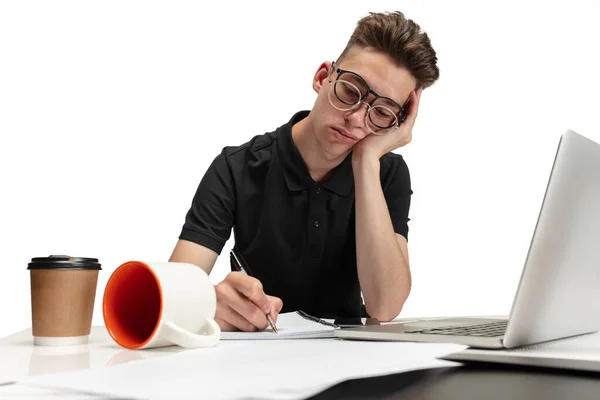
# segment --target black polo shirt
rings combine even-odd
[[[283,312],[299,310],[324,318],[351,317],[361,316],[362,300],[357,273],[355,235],[355,196],[351,154],[338,166],[327,181],[317,183],[312,179],[302,158],[292,139],[291,126],[308,115],[308,110],[294,114],[291,120],[274,131],[256,136],[241,146],[227,147],[214,159],[201,181],[185,219],[180,238],[200,244],[220,254],[233,229],[235,244],[247,262],[253,275],[261,281],[267,294],[279,297],[283,300]],[[401,155],[389,153],[381,158],[380,178],[395,232],[407,237],[411,191],[409,171]]]

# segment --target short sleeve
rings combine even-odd
[[[389,158],[384,162],[388,163],[388,167],[384,169],[382,164],[382,185],[387,205],[395,232],[403,236],[408,240],[408,230],[409,232],[408,222],[410,221],[409,214],[412,192],[410,176],[408,167],[402,156],[395,154],[390,154]]]
[[[194,196],[191,206],[186,215],[184,224],[179,238],[200,244],[220,254],[231,233],[234,222],[235,202],[235,189],[233,177],[224,151],[215,158],[203,177]]]

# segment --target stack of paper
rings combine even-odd
[[[276,324],[278,334],[270,328],[263,331],[253,332],[222,332],[221,340],[252,340],[275,339],[295,339],[316,338],[333,337],[335,329],[340,329],[331,324],[316,318],[312,319],[298,312],[279,314]]]
[[[309,397],[344,380],[397,373],[418,369],[460,365],[454,362],[439,360],[439,356],[466,348],[458,345],[391,342],[364,342],[333,339],[304,339],[293,340],[221,341],[217,347],[184,351],[171,356],[137,361],[106,368],[38,376],[21,380],[20,384],[65,389],[137,399],[189,399],[193,398],[226,399],[252,398],[271,399],[296,399]]]

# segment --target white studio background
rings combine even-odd
[[[101,302],[105,283],[115,268],[127,260],[167,260],[175,244],[196,187],[208,165],[224,146],[241,144],[288,121],[295,111],[311,108],[315,95],[311,88],[312,76],[321,62],[337,58],[359,18],[371,11],[401,10],[427,30],[439,57],[440,81],[424,92],[412,143],[396,152],[404,155],[411,171],[414,192],[409,241],[414,287],[401,316],[508,314],[530,241],[560,134],[569,128],[600,142],[600,9],[594,1],[487,2],[471,1],[371,1],[349,2],[319,1],[285,2],[17,1],[0,2],[0,242],[2,249],[0,272],[0,337],[31,326],[28,262],[32,257],[59,254],[99,258],[102,264],[93,323],[102,325]],[[230,239],[210,276],[216,284],[228,273]]]

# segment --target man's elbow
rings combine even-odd
[[[391,301],[382,301],[378,304],[372,304],[366,303],[365,306],[367,312],[371,318],[374,318],[381,322],[389,322],[399,316],[405,303],[410,291],[410,286],[404,295],[398,298]]]
[[[390,322],[399,315],[402,308],[402,306],[397,307],[382,307],[372,310],[366,307],[368,313],[370,317],[376,319],[380,322]]]

